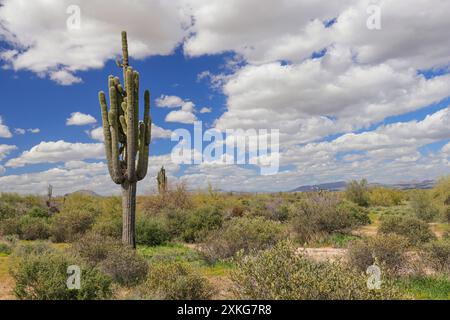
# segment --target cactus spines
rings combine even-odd
[[[158,173],[157,178],[158,186],[158,190],[159,194],[165,194],[167,190],[167,178],[164,166],[162,166],[162,167]]]
[[[109,76],[108,80],[109,102],[109,110],[104,91],[99,92],[99,100],[101,108],[106,155],[109,173],[113,182],[122,186],[123,225],[122,242],[135,248],[135,219],[136,197],[136,184],[146,176],[148,167],[149,147],[151,140],[150,93],[146,90],[144,96],[144,120],[139,122],[139,73],[129,66],[127,35],[125,30],[122,34],[122,50],[123,58],[122,62],[117,61],[118,66],[123,68],[124,85],[122,86],[118,77]]]

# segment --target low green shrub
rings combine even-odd
[[[411,207],[416,217],[426,222],[431,222],[436,218],[438,214],[438,210],[436,206],[432,203],[432,199],[429,193],[425,190],[414,190],[410,193],[409,198]]]
[[[68,276],[67,272],[70,265],[79,265],[79,263],[72,258],[61,253],[49,250],[37,254],[35,250],[31,249],[26,253],[23,252],[14,258],[10,272],[15,281],[15,285],[14,292],[17,298],[29,300],[82,300],[105,299],[110,298],[112,294],[110,278],[94,268],[84,266],[80,266],[81,270],[81,286],[79,290],[71,290],[67,288],[67,282]]]
[[[369,204],[372,206],[378,206],[387,207],[400,205],[405,198],[403,191],[387,188],[381,187],[377,187],[370,189],[369,194]]]
[[[110,197],[103,200],[102,203],[101,214],[96,218],[94,223],[92,227],[92,231],[101,235],[117,239],[121,239],[122,233],[122,213],[121,200],[117,197]]]
[[[241,218],[234,218],[226,222],[222,228],[212,232],[205,242],[202,246],[202,252],[209,261],[214,261],[233,257],[238,251],[242,250],[247,253],[253,250],[261,250],[266,249],[276,244],[277,242],[286,237],[283,227],[280,223],[260,217],[250,218],[252,217],[243,217]]]
[[[114,239],[91,233],[84,236],[73,245],[72,250],[75,256],[81,257],[86,264],[99,269],[103,272],[111,277],[117,283],[128,286],[133,286],[144,280],[148,271],[148,266],[147,261],[134,250],[123,245]]]
[[[37,240],[39,239],[44,240],[49,238],[50,234],[50,226],[47,221],[47,219],[26,215],[21,218],[19,223],[20,225],[20,231],[19,235],[21,239],[26,240]]]
[[[403,236],[408,239],[409,243],[412,245],[418,245],[435,239],[434,235],[430,229],[427,223],[417,218],[408,216],[396,215],[386,215],[381,219],[381,223],[378,232],[382,234],[387,234],[392,233]]]
[[[207,279],[189,265],[185,263],[173,261],[167,262],[157,263],[151,265],[148,278],[144,284],[138,288],[138,294],[141,298],[148,299],[179,300],[206,300],[211,298],[214,293],[213,288]]]
[[[182,235],[183,240],[187,242],[198,242],[204,240],[208,233],[221,227],[223,220],[223,218],[219,208],[215,207],[203,207],[194,211],[187,216]]]
[[[292,221],[292,228],[296,235],[297,239],[303,243],[319,239],[328,234],[335,233],[345,233],[358,226],[370,223],[370,220],[365,209],[349,201],[343,200],[336,194],[325,192],[310,194],[307,198],[302,200],[297,203],[295,217]]]
[[[58,214],[53,217],[51,227],[51,236],[53,241],[58,242],[70,242],[74,241],[90,230],[94,223],[97,214],[95,212],[85,211],[82,209],[76,209],[66,210],[64,209]]]
[[[361,206],[366,207],[369,205],[370,197],[368,183],[366,179],[362,179],[361,181],[355,181],[357,180],[350,181],[347,185],[345,192],[345,196],[347,200],[351,201]]]
[[[369,290],[367,284],[367,276],[338,262],[315,262],[296,252],[295,247],[288,243],[282,242],[265,251],[261,251],[252,256],[240,256],[237,261],[237,266],[230,275],[234,285],[233,291],[237,299],[278,300],[315,300],[382,299],[393,299],[402,297],[394,287],[389,279],[384,279],[379,290]]]
[[[156,246],[161,245],[165,243],[171,239],[169,231],[167,226],[164,220],[156,217],[151,217],[146,215],[144,216],[138,216],[136,224],[136,242],[141,245]]]
[[[0,256],[3,255],[9,255],[11,252],[12,251],[11,244],[8,243],[4,241],[0,241]]]
[[[21,227],[20,220],[17,218],[7,218],[9,219],[2,220],[0,223],[0,233],[2,236],[13,235],[20,236],[21,232]]]
[[[350,243],[348,250],[348,260],[350,265],[362,272],[365,272],[369,266],[376,264],[388,270],[389,272],[398,273],[404,268],[407,261],[406,254],[408,246],[407,240],[401,236],[393,234],[389,234],[387,235],[379,235],[375,237],[362,240],[358,240]]]
[[[445,240],[435,241],[431,242],[425,245],[423,249],[421,254],[424,259],[432,268],[438,272],[450,274],[450,239],[443,239]]]

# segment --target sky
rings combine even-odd
[[[167,0],[110,0],[108,6],[101,0],[0,0],[0,192],[46,194],[48,184],[52,184],[55,195],[86,189],[102,194],[117,194],[120,189],[109,177],[105,161],[98,92],[107,89],[107,76],[122,74],[115,62],[121,55],[120,31],[127,30],[132,67],[140,72],[141,96],[147,87],[151,92],[152,136],[148,175],[137,187],[141,194],[156,192],[156,173],[164,164],[171,186],[184,181],[190,189],[203,189],[210,185],[219,190],[262,192],[290,190],[302,185],[366,178],[371,182],[391,183],[438,178],[450,174],[450,43],[448,39],[450,2],[438,0],[281,0]],[[177,130],[185,129],[193,133],[194,121],[201,121],[203,130],[279,130],[279,142],[270,151],[279,158],[279,170],[274,174],[261,174],[265,159],[259,155],[255,164],[233,164],[206,160],[199,164],[177,164],[171,155],[178,142],[170,139]]]

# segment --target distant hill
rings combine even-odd
[[[431,189],[435,184],[435,180],[426,180],[422,181],[418,181],[404,182],[394,184],[390,184],[370,183],[369,186],[379,186],[398,189],[404,190],[413,189]],[[347,183],[343,181],[337,181],[339,182],[334,182],[312,185],[306,185],[298,187],[289,192],[311,192],[320,190],[335,191],[340,191],[346,188]]]
[[[67,196],[75,194],[90,196],[98,197],[101,196],[93,191],[89,190],[79,190],[71,193],[64,194],[66,195],[63,196]]]
[[[347,184],[345,181],[339,181],[337,182],[333,182],[314,185],[307,185],[301,186],[290,191],[293,192],[311,192],[320,190],[337,191],[344,190]]]

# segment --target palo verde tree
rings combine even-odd
[[[98,92],[102,115],[105,149],[109,173],[114,183],[121,185],[122,191],[122,201],[123,219],[122,240],[124,244],[135,248],[135,226],[136,192],[137,182],[141,180],[146,176],[148,167],[149,147],[151,139],[150,94],[147,89],[144,94],[144,116],[143,121],[139,121],[139,73],[129,66],[127,36],[125,30],[122,34],[122,44],[123,58],[122,62],[116,61],[123,70],[124,86],[121,85],[119,77],[109,76],[108,82],[109,92],[109,112],[104,91]]]

